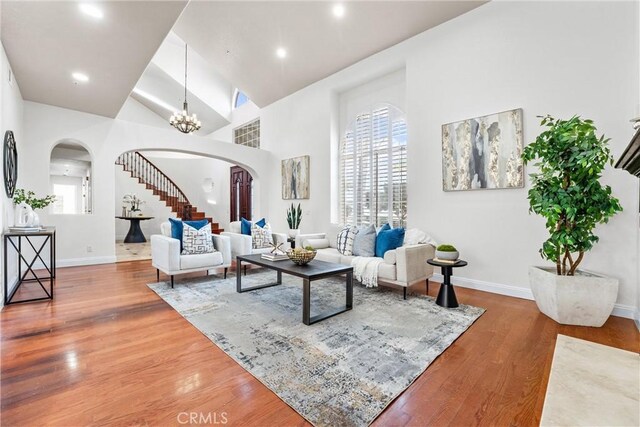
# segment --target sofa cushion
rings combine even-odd
[[[349,256],[341,255],[339,263],[345,265],[352,265],[352,260],[356,257],[354,256]]]
[[[394,280],[396,280],[397,275],[396,274],[396,266],[394,265],[389,264],[385,263],[380,263],[378,269],[378,275],[379,279]]]
[[[354,238],[353,249],[353,255],[357,256],[370,257],[375,256],[376,232],[375,226],[371,224],[372,225],[363,226],[359,227],[357,233]]]
[[[329,229],[326,235],[326,236],[329,241],[329,246],[332,248],[337,248],[337,237],[338,235],[344,227],[344,225],[332,224],[330,224]]]
[[[260,225],[260,221],[256,222],[251,225],[252,247],[254,249],[270,248],[273,242],[272,232],[269,223],[262,226]]]
[[[340,253],[344,255],[349,256],[353,255],[353,246],[355,237],[358,232],[357,228],[353,226],[347,226],[342,229],[338,235],[337,248]]]
[[[330,244],[328,239],[304,239],[302,243],[302,247],[307,248],[305,247],[310,246],[316,249],[320,249],[329,248]]]
[[[405,232],[405,228],[395,228],[391,229],[390,227],[387,228],[383,227],[380,231],[377,236],[376,243],[376,256],[382,258],[387,251],[395,249],[402,246],[404,238]]]
[[[391,265],[395,265],[397,261],[396,252],[396,250],[388,250],[384,255],[384,262]]]
[[[241,234],[250,235],[251,235],[251,228],[253,223],[245,218],[241,218]],[[267,219],[263,218],[259,220],[254,223],[258,225],[263,228],[266,224],[266,220]]]
[[[183,232],[182,241],[183,247],[181,254],[185,255],[192,254],[199,254],[210,253],[214,251],[213,241],[211,234],[211,228],[207,221],[204,226],[198,229],[191,226],[187,223],[183,224]]]
[[[315,259],[322,261],[328,262],[339,263],[342,256],[336,248],[327,248],[325,249],[321,249],[317,250]]]
[[[179,219],[169,218],[169,221],[171,225],[171,237],[180,240],[180,250],[182,251],[183,247],[182,243],[183,221]],[[184,221],[184,222],[197,229],[201,228],[205,225],[209,223],[207,219],[202,220]]]
[[[180,270],[187,270],[200,268],[211,267],[212,268],[223,264],[223,258],[221,252],[212,252],[212,253],[185,255],[180,255]]]

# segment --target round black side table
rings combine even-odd
[[[454,288],[450,280],[452,273],[454,267],[463,267],[467,265],[467,262],[463,260],[458,260],[454,263],[449,263],[437,261],[433,259],[428,259],[427,263],[431,265],[441,267],[441,270],[444,280],[440,288],[436,301],[437,305],[447,308],[455,308],[459,306],[455,293]]]
[[[155,217],[128,217],[116,216],[117,219],[127,220],[130,221],[130,227],[128,232],[124,240],[124,243],[143,243],[147,241],[141,229],[140,225],[140,221],[153,219]]]

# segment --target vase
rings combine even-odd
[[[291,239],[295,239],[299,234],[299,229],[289,229],[288,232],[288,234]]]
[[[33,210],[33,214],[31,226],[34,227],[40,227],[40,219],[38,214],[34,211]]]
[[[564,276],[556,274],[555,268],[536,267],[532,266],[529,270],[529,276],[530,286],[536,303],[540,311],[560,324],[599,327],[603,325],[612,313],[618,294],[618,279],[578,270],[574,276]]]
[[[436,250],[435,253],[436,257],[443,260],[454,261],[458,259],[459,257],[459,252],[457,251],[442,251]]]

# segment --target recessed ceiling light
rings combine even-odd
[[[341,4],[337,4],[333,6],[332,11],[334,16],[338,18],[342,18],[344,16],[345,12],[345,7]]]
[[[87,82],[89,81],[89,77],[87,75],[80,72],[73,72],[72,75],[73,79],[77,82]]]
[[[276,55],[280,58],[285,58],[287,55],[287,51],[283,48],[281,47],[276,50]]]
[[[105,16],[103,12],[100,8],[93,4],[89,3],[81,3],[80,5],[79,3],[79,8],[82,12],[91,17],[97,19],[101,19]]]

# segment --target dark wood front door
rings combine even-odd
[[[252,181],[253,179],[249,172],[238,166],[234,166],[230,168],[230,204],[231,208],[230,213],[230,221],[239,221],[241,217],[246,219],[251,220],[252,206]]]

